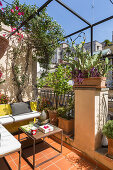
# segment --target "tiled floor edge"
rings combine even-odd
[[[87,154],[77,148],[75,148],[75,147],[70,145],[70,144],[65,142],[64,140],[63,142],[63,146],[64,146],[75,152],[81,157],[82,157],[87,160],[91,163],[95,164],[96,165],[102,169],[103,170],[110,170],[110,168],[109,168],[97,160],[95,158],[95,160],[92,158]],[[60,139],[54,135],[52,136],[51,137],[51,138],[58,142],[59,143],[60,143]]]

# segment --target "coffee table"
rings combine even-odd
[[[23,138],[20,139],[20,133],[22,132],[26,134],[28,138],[29,136],[30,140],[31,138],[33,142],[33,164],[30,163],[27,158],[24,157],[24,154],[22,150],[22,155],[31,167],[34,169],[39,166],[48,161],[54,158],[60,154],[62,153],[62,147],[63,139],[62,141],[63,137],[63,130],[55,126],[50,124],[50,125],[54,127],[54,130],[50,132],[46,133],[44,133],[39,130],[38,131],[36,134],[37,135],[33,135],[30,133],[25,131],[23,128],[19,127],[18,139],[20,142]],[[36,141],[40,139],[44,139],[43,140],[45,143],[44,138],[55,134],[57,133],[61,133],[61,149],[60,151],[55,148],[46,142],[46,143],[54,149],[58,151],[60,153],[55,156],[37,165],[35,165],[35,153]]]

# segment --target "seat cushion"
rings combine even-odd
[[[4,116],[0,116],[0,124],[6,124],[13,123],[14,122],[14,118],[10,115],[6,115]]]
[[[20,103],[15,103],[11,104],[12,113],[13,117],[15,115],[23,114],[24,113],[28,113],[32,111],[30,107],[30,102],[18,102]]]
[[[0,132],[1,136],[0,145],[0,157],[2,157],[6,154],[13,152],[21,148],[21,145],[19,141],[9,132],[8,131],[6,128],[1,125],[0,126]]]
[[[12,114],[12,112],[10,104],[0,104],[0,116],[2,116]]]
[[[33,111],[29,113],[26,113],[18,115],[12,116],[14,120],[14,122],[16,122],[29,119],[34,118],[35,118],[39,117],[41,113],[36,111]]]

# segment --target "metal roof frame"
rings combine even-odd
[[[57,3],[58,3],[73,14],[74,15],[80,19],[88,25],[88,26],[81,29],[66,36],[63,38],[67,38],[76,34],[83,31],[89,29],[90,27],[91,37],[91,55],[93,55],[93,27],[94,27],[100,24],[109,20],[113,19],[113,15],[109,17],[97,22],[93,24],[89,23],[87,20],[82,17],[68,6],[60,0],[55,0]],[[9,37],[11,36],[15,33],[23,26],[29,21],[37,15],[39,15],[39,14],[41,11],[42,10],[50,4],[53,0],[47,0],[37,11],[28,17],[25,21],[21,23],[19,27],[9,35]]]

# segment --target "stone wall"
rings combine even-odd
[[[14,83],[13,79],[12,68],[12,62],[13,56],[12,52],[14,43],[17,47],[18,45],[17,38],[15,36],[11,36],[13,37],[9,40],[9,45],[7,49],[7,50],[4,55],[0,60],[0,70],[1,70],[3,74],[2,79],[5,79],[5,82],[2,84],[0,84],[0,92],[8,95],[9,96],[11,101],[16,99],[15,97],[16,91],[17,93],[17,88]],[[33,93],[34,88],[33,87],[36,82],[37,67],[36,60],[35,63],[32,59],[32,54],[31,52],[29,60],[28,73],[28,78],[25,90],[23,92],[22,96],[24,101],[31,100],[33,96],[34,91]],[[17,65],[20,65],[18,66],[22,68],[20,69],[24,69],[25,65],[25,53],[23,53],[21,57],[20,55],[19,57]],[[1,30],[0,35],[7,34],[11,29],[11,28],[4,25],[2,25],[2,32]]]

